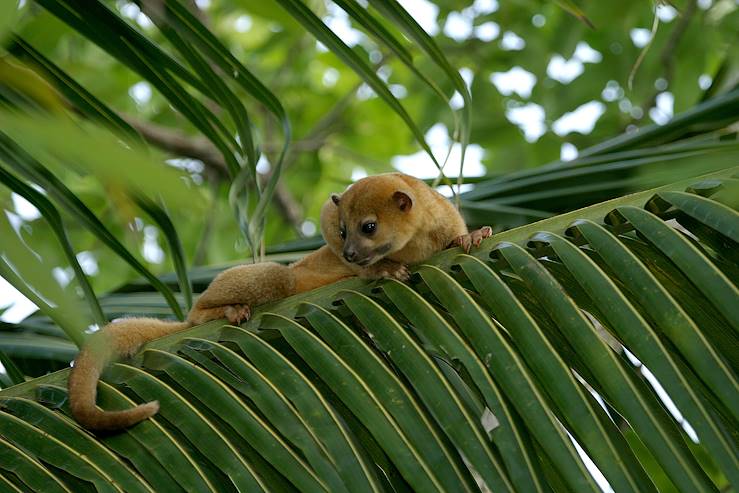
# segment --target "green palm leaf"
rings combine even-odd
[[[360,76],[368,86],[374,90],[377,94],[405,123],[423,149],[439,169],[440,165],[426,141],[423,134],[399,100],[393,95],[389,88],[366,62],[353,51],[316,16],[301,0],[280,0],[280,5],[286,10],[311,33],[331,50]]]
[[[156,489],[168,484],[218,490],[234,483],[253,489],[339,491],[343,490],[390,491],[390,487],[420,491],[475,491],[473,478],[497,489],[598,491],[570,437],[577,441],[617,491],[650,491],[663,473],[681,491],[715,491],[728,486],[708,477],[704,457],[623,354],[626,348],[653,372],[697,434],[701,444],[732,485],[739,485],[736,441],[732,433],[739,412],[733,350],[738,340],[733,324],[736,276],[718,266],[731,265],[739,214],[713,198],[730,184],[738,168],[730,169],[605,202],[496,235],[469,256],[446,250],[419,268],[410,285],[392,281],[371,284],[353,279],[256,309],[254,318],[240,329],[213,322],[151,343],[128,365],[115,365],[101,387],[100,405],[109,410],[132,405],[120,390],[138,402],[157,398],[162,404],[160,415],[121,434],[91,438],[68,419],[63,371],[0,391],[1,418],[14,430],[0,433],[0,470],[14,487],[35,489],[37,473],[61,491],[114,478],[129,491]],[[166,312],[165,303],[143,293],[114,295],[135,304],[148,299],[151,309]],[[183,478],[168,457],[199,463]],[[51,436],[51,448],[34,447],[40,436]],[[646,461],[639,438],[656,462]],[[719,340],[707,327],[722,329]],[[156,449],[156,460],[142,460]]]

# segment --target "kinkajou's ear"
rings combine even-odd
[[[412,208],[413,202],[412,196],[405,192],[399,190],[393,193],[393,199],[401,211],[407,212]]]
[[[340,195],[335,193],[332,193],[330,196],[331,199],[335,205],[339,205],[340,199]]]

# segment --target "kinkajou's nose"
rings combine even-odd
[[[356,256],[356,251],[347,249],[343,251],[343,255],[345,259],[349,262],[353,262],[355,260]]]

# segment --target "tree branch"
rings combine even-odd
[[[202,137],[193,137],[166,127],[141,120],[125,115],[120,115],[123,119],[139,132],[146,141],[156,147],[176,155],[188,157],[202,161],[204,165],[221,178],[227,177],[228,167],[220,152],[211,142]]]
[[[218,181],[226,179],[228,175],[227,165],[222,155],[211,142],[201,137],[192,137],[165,127],[148,122],[142,121],[129,116],[121,115],[130,125],[138,131],[147,142],[158,148],[178,156],[183,156],[199,160],[204,164],[206,174]],[[285,186],[279,182],[273,197],[273,201],[284,218],[289,223],[300,233],[302,222],[302,208]],[[306,147],[316,146],[316,143],[307,142]]]
[[[125,115],[120,116],[137,130],[148,143],[176,155],[188,157],[199,160],[204,164],[206,172],[212,179],[223,180],[228,176],[228,166],[219,150],[209,141],[202,137],[192,137],[163,126],[144,121]],[[305,138],[292,143],[283,163],[283,171],[296,162],[301,152],[312,151],[322,148],[329,136],[334,133],[344,113],[352,103],[357,92],[361,85],[361,81],[347,92],[314,126]],[[278,182],[274,192],[273,201],[282,216],[298,233],[302,234],[303,213],[302,208],[282,182]],[[260,147],[266,155],[279,152],[281,145],[267,141]],[[381,66],[388,57],[384,57],[377,65]]]

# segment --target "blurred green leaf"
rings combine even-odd
[[[170,289],[155,277],[110,231],[94,213],[68,188],[52,173],[40,163],[36,161],[0,132],[0,153],[6,164],[10,166],[18,173],[40,186],[64,209],[73,216],[92,233],[122,258],[135,270],[149,281],[153,287],[162,293],[166,299],[171,309],[178,317],[182,319],[182,312],[179,304]]]
[[[9,384],[8,386],[18,384],[24,382],[25,378],[23,374],[4,350],[0,348],[0,363],[4,370],[5,376],[7,377]]]
[[[63,108],[63,102],[59,95],[54,88],[34,71],[21,65],[11,57],[7,55],[0,57],[0,92],[10,90],[18,93],[22,97],[26,98],[29,103],[40,106],[43,109],[55,113],[60,113]]]
[[[38,306],[40,310],[62,328],[70,339],[80,346],[84,340],[84,330],[90,325],[91,320],[80,299],[68,290],[62,289],[52,274],[54,267],[35,255],[23,244],[10,223],[5,213],[0,213],[0,235],[3,239],[0,249],[0,275],[31,301]]]
[[[569,13],[584,23],[593,30],[595,27],[582,10],[576,3],[571,0],[554,0],[556,4]]]
[[[172,206],[199,209],[198,201],[192,198],[193,193],[180,178],[182,174],[173,168],[163,165],[163,159],[149,150],[123,145],[119,139],[108,131],[85,122],[77,122],[65,117],[32,116],[16,114],[5,111],[0,114],[3,124],[3,131],[35,158],[52,169],[68,168],[82,174],[92,174],[113,190],[131,190],[149,197],[161,197]]]
[[[0,181],[7,187],[27,200],[36,207],[44,218],[48,221],[55,233],[66,258],[75,273],[75,279],[82,289],[91,313],[95,321],[100,327],[107,323],[94,292],[85,273],[81,267],[71,244],[60,214],[50,201],[41,193],[24,183],[0,166]]]
[[[165,209],[160,205],[153,201],[140,197],[136,197],[136,202],[156,223],[164,235],[169,246],[170,253],[178,280],[180,291],[183,295],[185,303],[185,308],[189,311],[192,306],[192,286],[187,269],[185,255],[179,236],[175,227]]]
[[[5,40],[9,37],[11,29],[12,30],[20,15],[20,8],[18,0],[9,0],[4,2],[0,6],[0,47],[5,45]]]
[[[25,60],[33,68],[40,71],[49,80],[53,82],[55,89],[62,93],[69,103],[89,117],[106,123],[110,129],[117,129],[122,134],[127,134],[140,143],[141,138],[136,131],[115,112],[88,91],[30,44],[18,36],[14,36],[13,41],[9,47],[9,51],[15,56]]]

